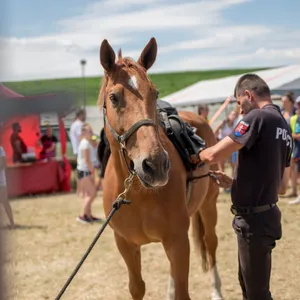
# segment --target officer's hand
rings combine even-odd
[[[200,149],[198,154],[194,155],[190,155],[189,158],[190,162],[195,165],[197,165],[203,162],[201,161],[200,156],[201,151],[205,149],[205,147],[204,147]]]
[[[233,181],[232,178],[228,176],[224,173],[220,171],[209,171],[210,175],[210,177],[214,179],[219,186],[226,189],[231,188],[232,182]]]
[[[191,163],[195,165],[197,165],[201,163],[201,161],[199,155],[190,155],[190,156],[189,158]]]

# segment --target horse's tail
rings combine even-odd
[[[207,249],[205,244],[204,237],[205,231],[201,216],[199,211],[197,211],[192,217],[192,221],[193,237],[196,248],[200,250],[202,261],[202,268],[204,272],[208,272],[209,266],[207,256]]]

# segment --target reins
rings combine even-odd
[[[105,222],[104,222],[96,236],[76,267],[59,293],[55,300],[59,300],[62,296],[73,279],[77,273],[94,246],[106,227],[113,216],[118,209],[124,204],[128,205],[132,202],[126,199],[127,194],[133,182],[133,179],[135,175],[131,174],[125,179],[124,184],[125,188],[123,192],[119,194],[117,198],[114,202],[112,206],[112,208]]]

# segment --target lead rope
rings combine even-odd
[[[112,206],[112,208],[106,220],[102,226],[91,244],[74,270],[64,286],[59,293],[55,300],[59,300],[64,293],[76,274],[94,246],[106,227],[116,211],[124,204],[130,205],[128,204],[132,203],[130,201],[125,199],[130,188],[133,182],[133,179],[135,175],[131,174],[130,174],[128,178],[125,179],[124,184],[125,190],[121,193],[119,194],[117,198],[114,202]]]

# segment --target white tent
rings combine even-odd
[[[162,100],[168,101],[172,106],[191,106],[206,103],[210,104],[224,102],[227,97],[233,95],[235,84],[242,74],[211,80],[206,80],[200,81],[181,90],[162,98]],[[277,93],[287,90],[290,85],[294,89],[295,89],[294,85],[297,85],[296,89],[300,91],[300,65],[293,65],[291,66],[283,67],[254,72],[253,72],[265,80],[268,84],[271,90]]]

